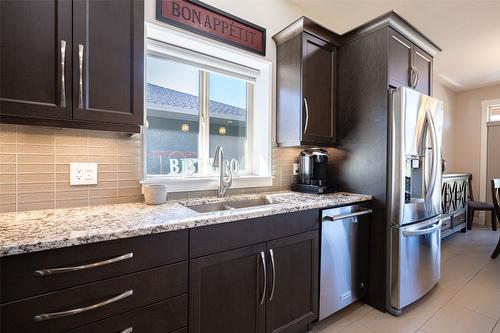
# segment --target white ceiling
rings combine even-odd
[[[434,68],[434,78],[454,91],[463,91],[493,84],[500,83],[500,1],[480,1],[476,0],[462,1],[424,1],[414,0],[386,1],[370,0],[360,1],[312,0],[287,0],[298,6],[305,15],[338,33],[343,33],[371,19],[388,11],[393,10],[406,19],[441,47],[444,50],[435,57]]]

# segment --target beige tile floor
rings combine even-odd
[[[466,233],[459,233],[442,241],[442,275],[440,283],[428,294],[418,301],[407,308],[400,317],[395,317],[387,313],[383,313],[361,302],[357,302],[320,322],[313,327],[312,333],[457,333],[500,333],[500,257],[495,260],[490,258],[500,235],[500,231],[494,232],[487,228],[475,226],[473,230]]]

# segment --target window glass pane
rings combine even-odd
[[[492,107],[494,108],[490,108],[490,121],[500,121],[500,107]]]
[[[210,118],[209,153],[212,158],[216,147],[220,145],[224,148],[224,158],[231,164],[231,168],[233,172],[242,171],[247,169],[246,153],[247,147],[247,81],[240,79],[215,73],[209,73],[209,116]]]
[[[147,56],[147,77],[146,98],[147,118],[149,126],[146,132],[147,148],[147,175],[190,175],[198,172],[198,164],[196,160],[198,156],[199,112],[200,106],[199,81],[200,73],[198,68],[161,58]]]

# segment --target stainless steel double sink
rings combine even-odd
[[[231,210],[245,208],[255,207],[260,206],[269,205],[273,204],[272,200],[264,197],[254,199],[238,200],[227,201],[207,204],[185,205],[184,206],[193,210],[200,213],[206,213],[211,212]]]

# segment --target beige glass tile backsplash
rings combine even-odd
[[[103,204],[142,201],[139,182],[142,177],[142,145],[140,137],[131,138],[127,135],[111,132],[41,127],[6,125],[2,124],[0,130],[0,212],[73,207]],[[98,162],[98,184],[91,186],[69,186],[69,162]]]
[[[112,132],[0,124],[0,212],[8,212],[43,209],[76,207],[94,205],[143,201],[139,181],[142,177],[142,140],[140,136],[132,137],[128,135]],[[289,189],[293,179],[292,172],[292,163],[298,161],[299,148],[274,148],[272,152],[272,172],[274,179],[272,187],[230,190],[229,194],[247,193],[274,190]],[[70,162],[98,162],[98,185],[69,186],[69,166]],[[169,193],[169,199],[181,199],[210,195],[215,195],[215,191],[201,191],[197,192]]]

